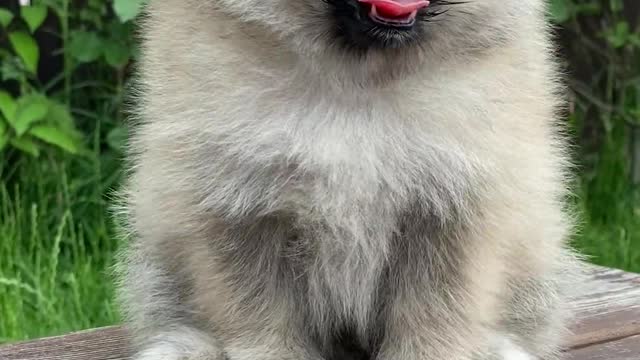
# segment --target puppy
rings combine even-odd
[[[563,102],[542,0],[164,0],[150,0],[142,27],[144,39],[137,91],[137,122],[131,142],[131,170],[120,211],[126,222],[129,244],[122,254],[120,295],[138,360],[399,360],[548,360],[557,358],[569,314],[567,280],[579,268],[566,244],[572,221],[565,207],[568,167],[565,144],[556,114]]]

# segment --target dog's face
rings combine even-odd
[[[518,24],[528,17],[534,17],[543,10],[544,0],[208,0],[216,3],[217,7],[248,21],[261,23],[301,45],[322,50],[323,47],[339,47],[360,52],[375,49],[392,49],[416,47],[434,51],[454,51],[467,48],[482,49],[503,43],[513,36]]]

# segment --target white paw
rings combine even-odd
[[[178,331],[174,331],[156,336],[150,341],[150,345],[137,354],[134,358],[134,360],[199,360],[215,360],[221,358],[221,353],[218,347],[213,345],[214,340],[195,330],[187,328],[183,328]]]
[[[500,345],[499,349],[500,359],[505,360],[534,360],[535,358],[522,349],[507,338],[503,338]]]
[[[185,352],[179,347],[174,344],[168,343],[163,343],[161,344],[156,344],[146,349],[138,354],[135,360],[178,360],[185,356]]]

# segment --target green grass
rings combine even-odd
[[[109,272],[117,244],[109,221],[105,199],[105,179],[100,176],[100,162],[84,160],[71,160],[52,158],[36,160],[20,158],[11,170],[1,174],[0,194],[0,342],[5,342],[64,333],[69,331],[111,324],[117,321],[117,314],[112,301],[113,287]]]
[[[580,201],[581,222],[574,243],[574,247],[587,256],[588,260],[596,264],[640,273],[640,204],[637,191],[630,185],[619,189],[618,193],[610,189],[607,193],[599,193],[591,186],[583,185]],[[602,181],[607,175],[600,175],[595,181]],[[623,177],[615,181],[625,181]],[[605,195],[600,199],[596,199],[599,195]]]
[[[627,217],[620,218],[614,223],[606,225],[589,225],[582,231],[582,235],[576,240],[575,245],[582,253],[589,256],[591,262],[605,266],[623,269],[629,271],[636,272],[640,272],[640,224],[637,219],[638,215],[634,215],[635,218]]]
[[[579,186],[578,209],[581,214],[582,226],[574,244],[581,252],[590,256],[593,263],[640,273],[640,190],[630,182],[628,153],[630,137],[624,122],[618,122],[604,135],[598,156],[593,158],[588,165],[584,167]],[[587,157],[583,156],[586,162]]]
[[[108,195],[119,179],[119,157],[94,145],[95,157],[91,159],[74,159],[53,155],[35,161],[26,157],[17,157],[0,165],[0,342],[12,341],[65,333],[70,331],[112,324],[118,321],[117,310],[113,302],[113,286],[110,271],[117,243],[108,213]],[[622,145],[612,142],[609,148],[605,147],[591,173],[584,175],[580,188],[578,208],[583,212],[584,225],[574,243],[596,263],[640,272],[640,217],[635,206],[639,203],[625,177],[624,162],[620,156]]]

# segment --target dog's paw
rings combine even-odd
[[[536,358],[514,343],[514,342],[507,338],[501,338],[497,347],[497,355],[500,360],[535,360]]]
[[[151,339],[148,346],[145,347],[134,356],[132,360],[223,360],[224,356],[222,351],[219,347],[215,345],[215,340],[197,331],[189,329],[184,329],[181,331],[174,331],[156,336]]]

